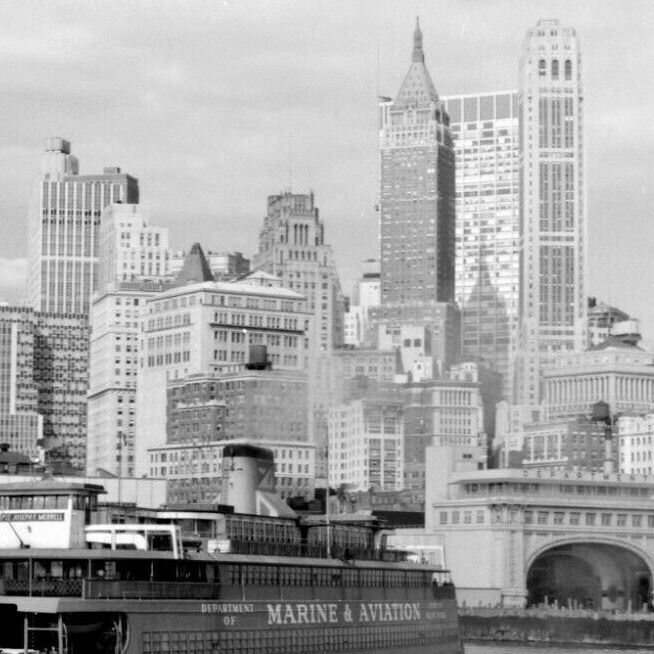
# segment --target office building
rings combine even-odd
[[[587,419],[576,419],[574,420],[556,420],[549,422],[526,424],[524,429],[521,467],[532,467],[553,469],[560,472],[566,471],[585,472],[601,472],[604,468],[606,460],[606,432],[604,427]],[[612,440],[610,461],[614,464],[617,457],[617,444]]]
[[[381,185],[380,190],[380,285],[381,305],[389,311],[388,319],[404,323],[403,311],[426,312],[429,321],[429,307],[435,303],[445,303],[454,301],[455,229],[455,173],[454,150],[448,116],[444,104],[439,98],[425,63],[421,30],[417,24],[414,34],[411,66],[395,99],[383,98],[380,104]]]
[[[592,405],[600,401],[608,403],[612,414],[634,413],[638,414],[654,412],[654,358],[632,342],[626,342],[615,336],[610,336],[607,340],[582,352],[559,357],[555,365],[545,370],[543,382],[543,416],[545,420],[572,418],[590,415]]]
[[[540,386],[543,368],[552,362],[557,355],[582,350],[587,342],[586,319],[586,270],[587,262],[585,181],[581,67],[581,54],[575,30],[562,25],[556,20],[542,20],[528,32],[524,42],[520,68],[521,116],[521,217],[522,253],[520,287],[520,341],[516,364],[516,404],[536,406],[541,401]]]
[[[644,415],[621,416],[617,419],[615,427],[615,437],[618,441],[619,453],[619,464],[618,469],[620,473],[652,475],[654,464],[653,459],[654,413],[648,413]]]
[[[475,451],[475,460],[486,467],[487,461],[487,438],[484,432],[484,407],[479,381],[462,380],[455,377],[434,380],[408,383],[404,389],[404,488],[414,490],[425,489],[425,453],[428,446],[436,445],[449,447],[454,456],[467,457],[470,447]]]
[[[230,439],[243,439],[253,442],[264,441],[277,441],[306,442],[308,438],[307,417],[307,381],[305,372],[296,370],[256,369],[243,368],[234,372],[208,375],[200,374],[168,381],[166,435],[168,443],[189,442],[201,443]]]
[[[401,354],[402,372],[410,373],[415,363],[425,362],[433,368],[433,377],[443,372],[458,359],[458,347],[460,339],[460,313],[454,303],[433,303],[426,312],[420,311],[413,311],[411,307],[389,311],[386,307],[373,308],[371,312],[372,320],[377,328],[375,345],[381,349],[393,349]]]
[[[168,273],[169,260],[168,241],[168,229],[150,226],[149,221],[138,204],[110,204],[102,211],[100,228],[98,260],[98,291],[102,292],[111,284],[164,278]]]
[[[162,282],[141,280],[130,282],[125,281],[109,284],[104,291],[95,295],[92,306],[91,320],[93,327],[91,334],[89,364],[87,474],[94,475],[108,473],[124,477],[134,476],[134,449],[136,417],[136,388],[138,373],[140,326],[140,312],[146,300],[162,290]]]
[[[352,299],[344,318],[344,344],[356,347],[362,347],[372,344],[373,337],[371,331],[370,310],[374,307],[378,307],[380,303],[380,281],[379,262],[373,259],[364,261],[365,267],[362,277],[355,286]]]
[[[97,287],[97,269],[99,250],[99,234],[102,210],[111,203],[133,204],[139,201],[138,181],[118,168],[105,168],[101,175],[80,175],[78,161],[71,153],[70,142],[60,138],[52,138],[47,141],[41,167],[41,173],[29,211],[28,237],[29,299],[35,311],[64,314],[89,314],[92,296]]]
[[[259,237],[258,251],[253,258],[253,268],[273,276],[281,281],[282,286],[304,296],[309,314],[307,337],[306,362],[309,378],[309,424],[310,440],[317,446],[318,474],[323,479],[326,475],[324,453],[327,440],[327,415],[328,405],[323,404],[327,391],[319,386],[319,360],[322,354],[343,344],[343,320],[345,301],[342,293],[331,246],[325,242],[325,227],[315,203],[313,194],[295,194],[287,191],[268,197],[267,212]]]
[[[611,335],[612,329],[615,324],[629,320],[630,316],[625,312],[602,301],[598,302],[595,297],[589,297],[587,313],[588,319],[588,346],[594,346],[599,345]]]
[[[330,409],[328,426],[329,444],[328,470],[330,487],[337,488],[344,485],[349,491],[367,491],[371,489],[377,491],[402,490],[404,481],[403,426],[403,400],[400,392],[391,386],[387,388],[380,388],[359,398],[344,403]]]
[[[212,250],[205,250],[205,256],[216,281],[227,281],[242,277],[246,275],[250,272],[250,260],[244,257],[241,252],[231,252]],[[183,251],[176,251],[170,255],[169,270],[169,274],[172,280],[180,272],[186,259],[187,253]]]
[[[305,323],[308,319],[303,296],[293,291],[277,286],[263,285],[260,280],[232,282],[216,282],[199,245],[194,244],[172,288],[147,299],[142,311],[142,330],[139,354],[140,362],[137,389],[136,475],[148,474],[150,464],[147,450],[166,444],[167,382],[197,374],[223,374],[242,370],[249,361],[252,345],[276,370],[304,371]]]
[[[456,265],[455,298],[461,310],[461,356],[466,360],[477,360],[501,374],[503,396],[508,399],[512,397],[512,357],[518,326],[520,249],[519,180],[519,99],[516,91],[449,96],[443,98],[450,121],[456,156]]]
[[[89,336],[88,322],[85,316],[40,313],[26,307],[0,306],[0,353],[3,363],[0,369],[0,424],[3,433],[2,440],[10,445],[11,450],[37,457],[42,447],[46,454],[46,462],[54,471],[83,470],[86,457],[86,398],[88,387],[88,358]]]
[[[139,353],[140,315],[146,299],[165,289],[168,264],[168,232],[166,228],[152,227],[138,204],[111,203],[102,212],[99,231],[98,290],[93,298],[91,310],[92,331],[90,344],[88,414],[87,473],[92,476],[102,471],[122,477],[134,476],[134,444],[136,425],[136,387]]]
[[[267,213],[259,237],[258,250],[252,261],[253,269],[263,271],[280,279],[282,286],[302,295],[307,299],[307,308],[311,315],[311,319],[308,337],[310,352],[326,351],[343,344],[343,324],[344,302],[331,246],[325,242],[325,227],[314,202],[314,194],[294,194],[289,191],[268,197]]]

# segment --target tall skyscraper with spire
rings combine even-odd
[[[381,305],[388,307],[406,307],[410,305],[428,305],[435,302],[449,302],[454,299],[455,233],[455,160],[448,113],[438,95],[425,63],[422,32],[417,22],[414,34],[411,66],[395,99],[383,98],[380,107],[381,186],[380,193],[380,235]]]
[[[434,342],[441,341],[434,351],[446,351],[438,365],[446,365],[452,360],[458,347],[458,316],[454,304],[455,254],[455,159],[449,119],[444,103],[439,97],[425,63],[422,32],[417,21],[413,39],[413,50],[409,70],[395,99],[381,97],[379,128],[381,163],[379,212],[380,246],[380,306],[373,311],[372,321],[378,325],[380,337],[395,338],[403,326],[429,327]]]
[[[30,302],[36,311],[64,314],[89,314],[92,295],[97,288],[97,273],[100,219],[103,208],[112,203],[139,203],[138,180],[121,172],[119,168],[105,168],[101,175],[79,175],[78,159],[71,154],[70,142],[60,138],[49,138],[42,158],[41,173],[30,210],[28,229],[29,285]]]
[[[520,64],[521,104],[521,222],[522,252],[520,286],[520,344],[516,366],[517,403],[533,407],[540,402],[540,379],[543,368],[554,360],[557,354],[582,349],[586,342],[586,218],[584,177],[581,54],[575,30],[564,26],[557,20],[541,20],[526,35]]]

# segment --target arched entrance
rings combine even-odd
[[[652,575],[647,561],[632,549],[618,544],[590,542],[571,542],[546,548],[533,558],[527,572],[527,606],[556,603],[560,606],[580,607],[598,609],[639,610],[645,605],[651,608]]]

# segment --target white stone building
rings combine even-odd
[[[246,282],[214,282],[212,273],[198,244],[192,248],[174,287],[147,300],[142,315],[142,328],[139,355],[139,372],[137,390],[136,475],[147,475],[150,467],[148,450],[164,445],[166,440],[166,422],[167,380],[181,378],[193,374],[223,373],[240,369],[248,362],[250,345],[266,345],[268,358],[274,368],[300,371],[304,369],[305,325],[307,318],[305,298],[298,293],[284,288]]]
[[[102,212],[99,231],[100,235],[100,243],[98,261],[98,292],[104,291],[108,285],[120,282],[150,280],[165,277],[169,271],[168,228],[150,226],[149,221],[138,204],[110,204]]]
[[[404,460],[403,441],[404,437],[403,416],[403,407],[401,397],[395,400],[388,397],[368,397],[342,404],[330,409],[328,426],[329,442],[329,455],[328,459],[329,483],[331,487],[338,487],[344,484],[352,491],[367,491],[371,489],[382,491],[403,489],[404,476]]]
[[[587,257],[582,74],[579,41],[574,29],[564,26],[557,20],[541,20],[528,31],[524,41],[520,66],[521,117],[520,121],[521,194],[522,266],[520,280],[520,331],[515,373],[516,392],[513,401],[517,404],[536,406],[541,402],[541,380],[543,369],[559,354],[582,350],[586,345],[586,267]]]
[[[653,443],[654,429],[654,413],[650,413],[640,416],[622,416],[618,418],[616,425],[616,434],[619,444],[619,472],[630,474],[642,474],[651,475],[654,467],[654,447]]]
[[[558,357],[554,365],[545,371],[543,382],[543,419],[548,420],[589,415],[593,404],[599,401],[607,402],[612,413],[645,413],[654,411],[654,358],[632,342],[627,342],[611,336],[601,344],[581,352]]]

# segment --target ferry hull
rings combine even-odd
[[[318,652],[333,654],[462,654],[455,600],[401,601],[286,601],[274,600],[198,602],[188,600],[174,602],[87,600],[75,607],[70,600],[62,600],[56,608],[50,599],[47,613],[38,610],[33,598],[30,606],[5,606],[0,617],[5,625],[9,621],[18,627],[27,615],[32,627],[49,627],[54,630],[58,621],[63,618],[70,654],[86,654],[91,641],[96,652],[120,652],[124,654],[311,654]]]

